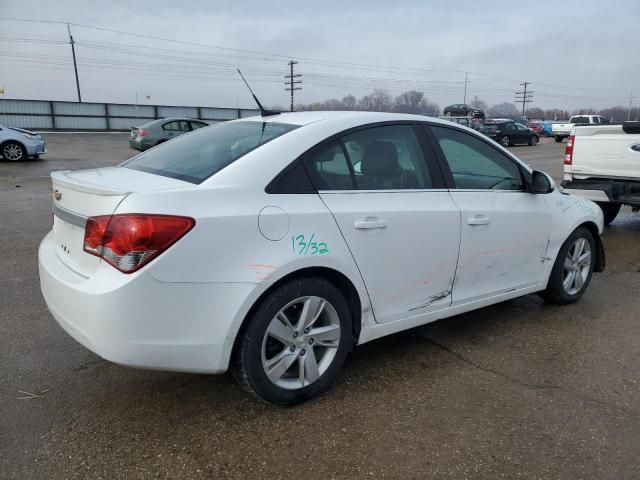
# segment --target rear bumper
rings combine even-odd
[[[142,151],[144,148],[140,140],[141,139],[134,138],[130,138],[129,140],[129,144],[130,148],[131,148]]]
[[[139,368],[191,372],[217,373],[226,371],[236,332],[231,329],[238,312],[253,288],[253,284],[197,283],[170,283],[158,281],[143,270],[130,275],[123,274],[103,263],[91,278],[83,277],[68,268],[58,257],[51,232],[42,242],[39,251],[39,270],[42,293],[50,312],[63,329],[78,342],[105,359],[120,364]]]

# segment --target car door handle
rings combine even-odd
[[[362,221],[356,221],[354,225],[355,229],[381,229],[387,227],[387,222],[379,220],[366,220]]]
[[[491,221],[489,217],[481,216],[475,216],[477,217],[472,217],[467,220],[468,225],[488,225]]]

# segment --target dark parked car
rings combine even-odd
[[[187,118],[162,118],[164,119],[155,120],[139,127],[131,127],[131,132],[129,140],[130,147],[141,151],[146,150],[161,143],[193,130],[207,126],[209,125],[203,121]]]
[[[539,142],[539,135],[531,129],[524,126],[511,120],[486,120],[480,131],[505,147],[516,144],[528,144],[534,146]]]
[[[443,113],[448,116],[460,115],[465,116],[471,116],[474,118],[485,118],[485,114],[483,110],[475,108],[465,104],[456,104],[445,107]]]

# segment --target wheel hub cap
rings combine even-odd
[[[282,388],[293,390],[305,387],[316,381],[330,366],[338,350],[341,335],[339,317],[334,307],[325,299],[313,295],[299,298],[289,303],[278,312],[268,325],[262,344],[262,363],[264,371],[270,381]]]
[[[589,242],[584,238],[578,238],[569,249],[563,265],[563,285],[566,292],[571,295],[575,295],[582,290],[590,272],[592,252]]]

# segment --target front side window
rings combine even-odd
[[[182,180],[198,184],[202,182],[249,152],[299,127],[295,125],[271,122],[247,121],[218,123],[210,128],[196,130],[188,135],[183,135],[139,155],[122,164],[124,167]]]
[[[523,183],[521,173],[515,162],[482,140],[468,133],[444,127],[432,127],[433,132],[444,155],[446,161],[452,173],[456,188],[460,189],[503,190],[523,190]]]

